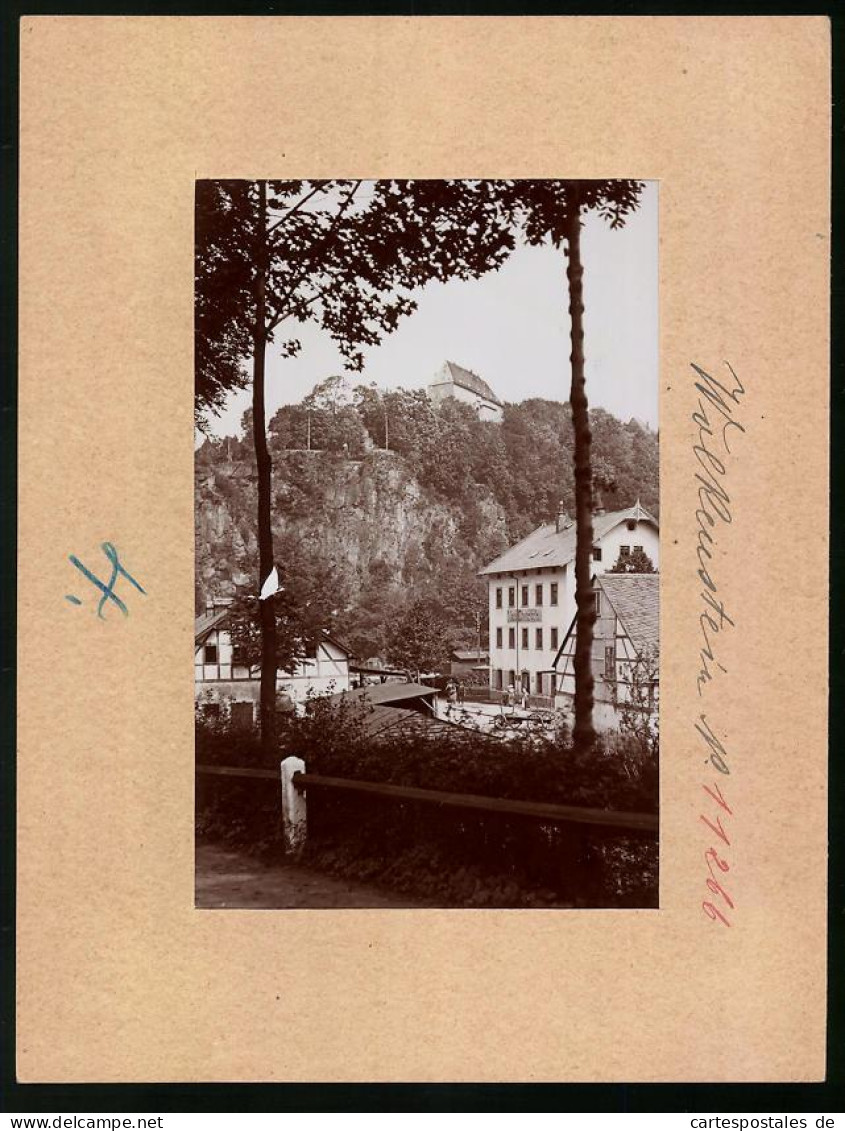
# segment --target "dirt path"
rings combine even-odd
[[[368,884],[344,880],[295,864],[265,864],[247,855],[201,841],[196,848],[196,907],[204,909],[234,908],[238,909],[357,908],[387,908],[420,907],[424,904]]]

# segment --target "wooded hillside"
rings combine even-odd
[[[553,520],[560,500],[570,512],[574,507],[571,417],[568,404],[536,399],[505,406],[503,423],[481,422],[470,406],[450,400],[435,408],[422,390],[384,392],[371,385],[350,390],[340,378],[328,378],[298,405],[283,406],[270,421],[269,440],[273,462],[273,529],[277,563],[284,578],[363,659],[372,656],[408,662],[402,639],[423,629],[426,666],[444,661],[451,646],[475,646],[477,612],[486,644],[486,585],[477,580],[475,571],[539,524]],[[242,439],[206,440],[196,453],[197,608],[203,607],[206,597],[256,588],[255,475],[248,417]],[[630,506],[638,498],[654,515],[659,513],[658,435],[634,420],[623,423],[601,408],[592,411],[594,481],[608,510]]]

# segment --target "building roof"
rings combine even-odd
[[[364,686],[346,691],[339,692],[330,697],[335,701],[366,700],[372,705],[393,703],[400,704],[404,701],[433,698],[436,693],[436,688],[414,683],[401,683],[397,682]]]
[[[362,722],[363,730],[368,736],[394,738],[422,732],[426,735],[454,733],[456,725],[413,710],[393,705],[380,704],[371,707]]]
[[[576,522],[572,519],[558,532],[555,523],[546,524],[537,528],[526,537],[479,571],[479,576],[543,568],[561,568],[574,559],[576,546]],[[593,516],[593,541],[598,542],[612,529],[620,523],[630,519],[652,523],[655,528],[660,528],[657,520],[637,501],[634,507]]]
[[[220,626],[227,618],[230,610],[226,608],[208,611],[195,618],[195,646],[202,644],[212,630]]]
[[[454,649],[451,653],[452,658],[460,662],[473,662],[471,661],[483,662],[485,658],[489,659],[489,652],[487,648],[482,648],[479,656],[479,649]]]
[[[486,382],[476,374],[451,361],[446,361],[441,371],[455,384],[498,406],[502,406],[502,403]],[[433,384],[440,384],[439,380]]]
[[[596,583],[606,595],[625,631],[640,655],[648,649],[659,649],[659,573],[621,574],[608,574],[597,576]]]
[[[594,586],[600,587],[607,597],[619,622],[640,656],[648,649],[659,652],[659,572],[647,574],[610,574],[594,575],[592,581]],[[553,661],[553,670],[557,670],[560,659],[577,630],[577,614],[575,614]]]

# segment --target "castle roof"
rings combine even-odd
[[[574,520],[568,518],[568,523],[558,532],[556,523],[546,524],[537,528],[521,541],[479,571],[479,576],[545,568],[561,568],[574,560],[576,545],[576,525]],[[593,515],[593,539],[598,544],[608,532],[621,523],[629,520],[647,522],[659,529],[658,521],[638,502],[628,509]]]
[[[446,361],[438,376],[444,375],[445,380],[435,380],[434,385],[450,382],[498,406],[502,406],[502,403],[487,383],[476,374],[451,361]]]

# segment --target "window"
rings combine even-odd
[[[503,630],[501,627],[497,627],[496,632],[496,646],[499,650],[503,647]]]
[[[622,558],[630,556],[631,550],[630,545],[620,545],[620,558]]]
[[[602,549],[598,546],[594,546],[592,550],[592,559],[597,562],[602,560]]]
[[[643,546],[641,545],[635,545],[634,547],[634,551],[637,552],[643,552]]]
[[[512,609],[515,605],[515,587],[511,586],[508,589],[508,606]]]
[[[216,645],[207,644],[204,649],[204,663],[209,664],[216,664],[218,661],[218,650]]]
[[[543,646],[543,632],[542,628],[537,628],[535,632],[535,646],[537,650],[542,650]]]
[[[550,583],[550,604],[555,607],[558,603],[558,583]]]
[[[596,618],[599,618],[601,615],[601,596],[600,592],[595,590],[592,595],[594,603]]]
[[[203,717],[208,718],[218,718],[221,712],[219,703],[204,703],[201,708]]]
[[[541,672],[537,672],[535,679],[536,694],[540,697],[543,693],[543,676]]]
[[[522,607],[527,607],[529,603],[529,585],[521,585],[521,601]]]
[[[512,626],[508,631],[509,648],[514,649],[516,645],[515,630]]]
[[[501,609],[503,605],[503,595],[501,587],[496,587],[496,608]]]
[[[522,628],[522,648],[527,650],[529,647],[529,628]]]
[[[495,689],[501,690],[503,686],[503,673],[502,669],[494,669],[494,683]]]
[[[535,603],[538,607],[543,605],[543,587],[542,583],[535,585]]]
[[[616,677],[616,662],[615,649],[614,645],[605,646],[605,668],[604,675],[606,681],[614,681]]]
[[[559,646],[558,637],[558,627],[552,627],[550,631],[550,643],[551,649],[557,651]]]

